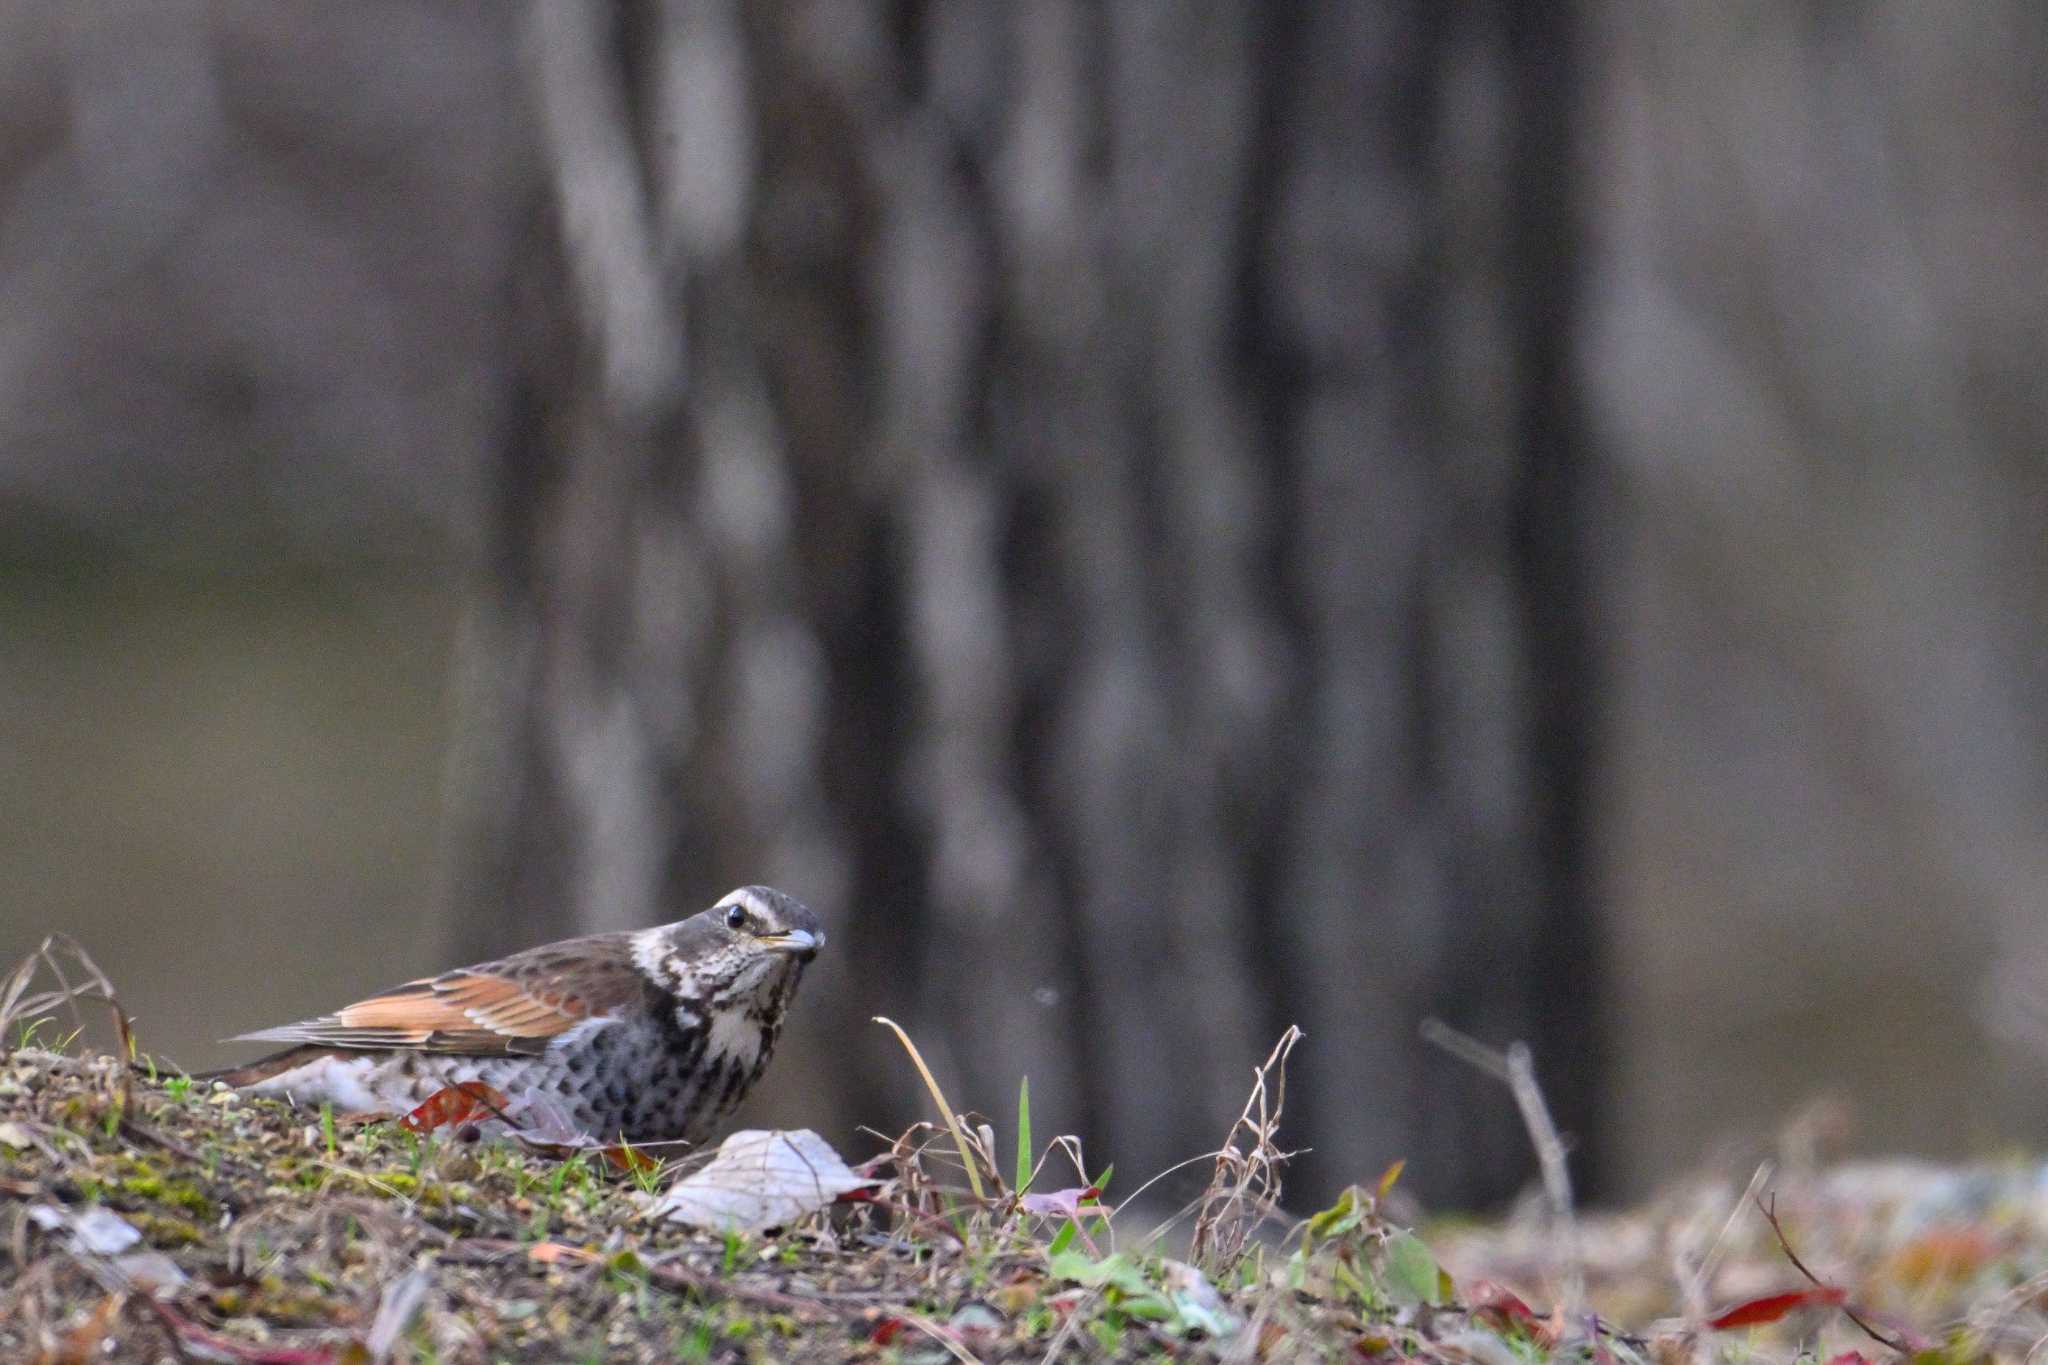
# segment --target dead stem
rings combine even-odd
[[[1421,1037],[1509,1086],[1535,1151],[1564,1266],[1561,1308],[1574,1317],[1583,1307],[1585,1291],[1584,1268],[1566,1147],[1556,1128],[1535,1075],[1532,1051],[1520,1040],[1511,1044],[1503,1054],[1436,1019],[1423,1020]]]
[[[1202,1197],[1192,1237],[1191,1256],[1196,1263],[1212,1270],[1235,1263],[1254,1231],[1277,1206],[1281,1190],[1279,1167],[1287,1159],[1274,1142],[1285,1099],[1285,1069],[1288,1056],[1305,1035],[1291,1024],[1255,1071],[1252,1089],[1240,1114],[1217,1153],[1209,1184]]]

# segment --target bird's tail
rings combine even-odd
[[[194,1074],[192,1080],[206,1082],[219,1081],[236,1088],[257,1084],[304,1064],[318,1055],[333,1050],[311,1045],[300,1045],[277,1052],[242,1065]]]

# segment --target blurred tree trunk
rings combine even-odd
[[[1030,1074],[1036,1109],[1136,1174],[1212,1147],[1243,1099],[1252,1066],[1289,1021],[1308,1031],[1286,1099],[1305,1195],[1369,1176],[1402,1155],[1429,1195],[1483,1201],[1510,1191],[1527,1162],[1508,1098],[1416,1042],[1430,1013],[1492,1040],[1530,1039],[1562,1123],[1583,1130],[1596,1097],[1598,968],[1583,850],[1589,706],[1584,481],[1566,369],[1575,250],[1570,7],[1396,3],[756,5],[643,1],[613,8],[538,4],[528,14],[532,86],[556,173],[521,286],[525,364],[488,511],[495,560],[467,631],[459,794],[469,813],[454,888],[472,951],[676,916],[743,880],[775,881],[820,906],[834,938],[770,1106],[829,1130],[897,1124],[919,1111],[903,1061],[866,1015],[903,1017],[972,1103],[1005,1120],[1018,1076]]]
[[[1592,45],[1601,51],[1600,250],[1583,310],[1583,365],[1617,497],[1609,611],[1618,671],[1606,740],[1606,881],[1621,906],[1613,1012],[1619,1092],[1668,1091],[1670,1101],[1617,1111],[1616,1142],[1632,1152],[1631,1187],[1650,1189],[1738,1107],[1766,1116],[1807,1102],[1823,1078],[1871,1114],[1865,1139],[1930,1152],[1954,1141],[1958,1111],[1980,1132],[2039,1133],[2048,1122],[2048,1090],[2020,1056],[1999,1060],[1990,1038],[2034,1039],[2048,925],[2048,732],[2044,512],[2048,512],[2048,391],[2038,381],[2041,323],[2048,310],[2048,181],[2038,150],[2048,132],[2039,74],[2048,49],[2048,8],[2023,2],[1964,7],[1927,26],[1912,5],[1759,8],[1733,23],[1725,10],[1614,2],[1592,7]],[[1866,1017],[1872,980],[1885,980],[1883,1022]]]

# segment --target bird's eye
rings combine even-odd
[[[727,908],[725,916],[725,921],[729,928],[736,931],[742,929],[747,923],[747,912],[741,905],[734,905]]]

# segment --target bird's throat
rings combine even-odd
[[[727,1008],[714,1013],[708,1022],[707,1055],[716,1061],[736,1063],[742,1070],[750,1071],[760,1059],[764,1043],[764,1031],[761,1019],[751,1009]]]

